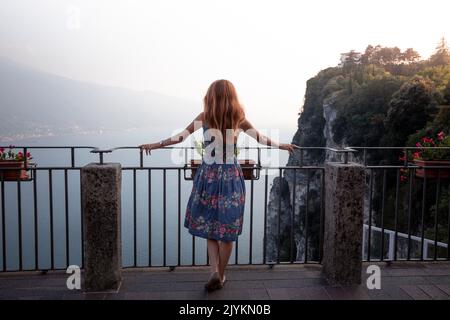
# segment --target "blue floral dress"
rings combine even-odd
[[[231,159],[223,163],[207,162],[203,159],[193,179],[193,188],[187,206],[184,226],[189,229],[189,233],[199,237],[224,241],[236,241],[238,236],[242,233],[242,229],[245,201],[245,183],[241,167],[234,153]],[[206,134],[207,128],[204,124],[203,131],[206,146],[212,141],[207,141]]]

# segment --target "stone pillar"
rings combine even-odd
[[[322,261],[324,274],[327,280],[332,284],[338,284],[353,285],[361,283],[362,257],[363,208],[364,194],[364,167],[355,163],[347,163],[327,162],[325,165],[325,206],[324,229],[323,259]]]
[[[118,290],[121,282],[121,235],[120,231],[121,193],[121,165],[118,163],[108,163],[101,165],[97,163],[90,163],[81,169],[81,196],[82,202],[81,207],[83,214],[84,240],[84,286],[86,291],[101,291]]]

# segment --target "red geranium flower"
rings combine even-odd
[[[424,137],[423,136],[422,141],[425,143],[433,143],[433,139],[432,138]]]
[[[442,141],[444,139],[445,135],[443,131],[442,131],[440,132],[439,132],[437,136],[438,138],[438,140]]]

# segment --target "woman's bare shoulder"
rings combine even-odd
[[[247,118],[245,118],[240,124],[240,129],[245,130],[243,131],[253,128],[252,124],[249,122]]]
[[[195,120],[202,121],[206,120],[205,119],[204,111],[203,111],[199,113]]]

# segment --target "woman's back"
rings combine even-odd
[[[236,133],[234,137],[231,138],[233,142],[229,143],[228,142],[224,143],[224,140],[220,131],[209,128],[205,119],[202,126],[203,132],[204,145],[205,151],[203,156],[203,160],[208,163],[214,163],[235,164],[237,161],[236,157],[237,149],[237,140],[239,132]],[[222,162],[219,161],[220,157],[220,152],[222,152]],[[215,143],[209,147],[208,146],[216,140],[217,139],[219,140]],[[230,137],[227,141],[231,141]]]

